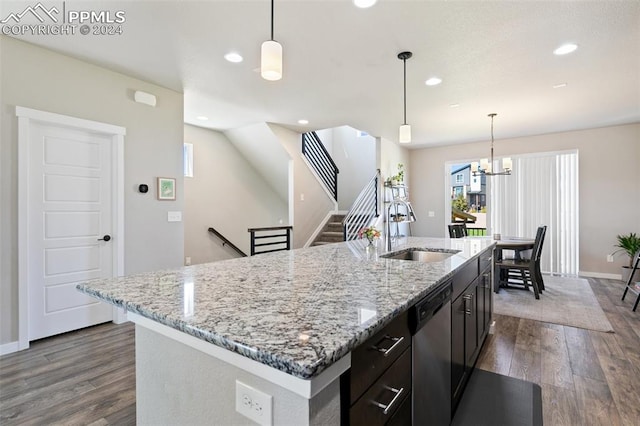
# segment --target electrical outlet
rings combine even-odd
[[[607,262],[612,263],[614,262],[614,259],[613,254],[608,254],[607,257]]]
[[[262,392],[241,382],[236,379],[236,411],[241,414],[263,426],[272,426],[272,396]]]
[[[190,266],[191,264],[191,257],[187,256],[186,258],[185,256],[185,266]]]

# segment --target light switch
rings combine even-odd
[[[428,217],[435,217],[435,212],[433,211],[429,211],[428,213]]]
[[[168,222],[181,222],[182,218],[182,215],[180,211],[171,211],[169,212],[168,213]]]

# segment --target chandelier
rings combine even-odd
[[[484,175],[490,176],[503,175],[510,175],[512,170],[512,161],[510,157],[506,157],[502,159],[502,171],[493,171],[492,169],[494,162],[494,142],[493,127],[494,117],[498,114],[494,113],[488,114],[491,119],[491,142],[490,159],[484,158],[480,160],[480,163],[476,162],[471,162],[471,171],[473,176]]]

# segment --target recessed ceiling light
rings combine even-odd
[[[298,123],[302,125],[305,125],[309,123],[309,121],[305,119],[302,119],[298,120]]]
[[[208,119],[208,117],[204,116],[197,116],[196,119],[204,121],[207,121]]]
[[[452,108],[457,108],[461,105],[460,104],[454,103],[452,104],[450,104],[449,107]]]
[[[425,84],[429,86],[434,86],[440,84],[442,81],[443,80],[437,77],[432,77],[425,81]]]
[[[563,88],[567,86],[567,83],[562,83],[558,84],[551,86],[555,89],[559,88]]]
[[[243,61],[243,57],[239,54],[235,52],[232,52],[225,54],[224,57],[227,61],[234,63],[238,63]]]
[[[354,5],[360,8],[368,8],[374,5],[377,1],[378,0],[353,0]]]
[[[552,52],[556,55],[565,55],[573,52],[579,47],[575,44],[571,43],[567,43],[560,46]]]

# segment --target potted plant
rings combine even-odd
[[[623,251],[627,254],[629,258],[629,262],[628,266],[623,266],[622,273],[622,279],[625,283],[628,279],[630,274],[634,272],[632,269],[632,263],[633,257],[638,250],[640,250],[640,237],[635,233],[631,233],[623,235],[617,235],[617,241],[618,243],[614,246],[620,248],[614,252],[614,254],[618,252]]]
[[[387,186],[391,186],[402,185],[404,181],[404,169],[403,171],[404,166],[402,163],[398,163],[398,173],[387,178],[386,183]]]

